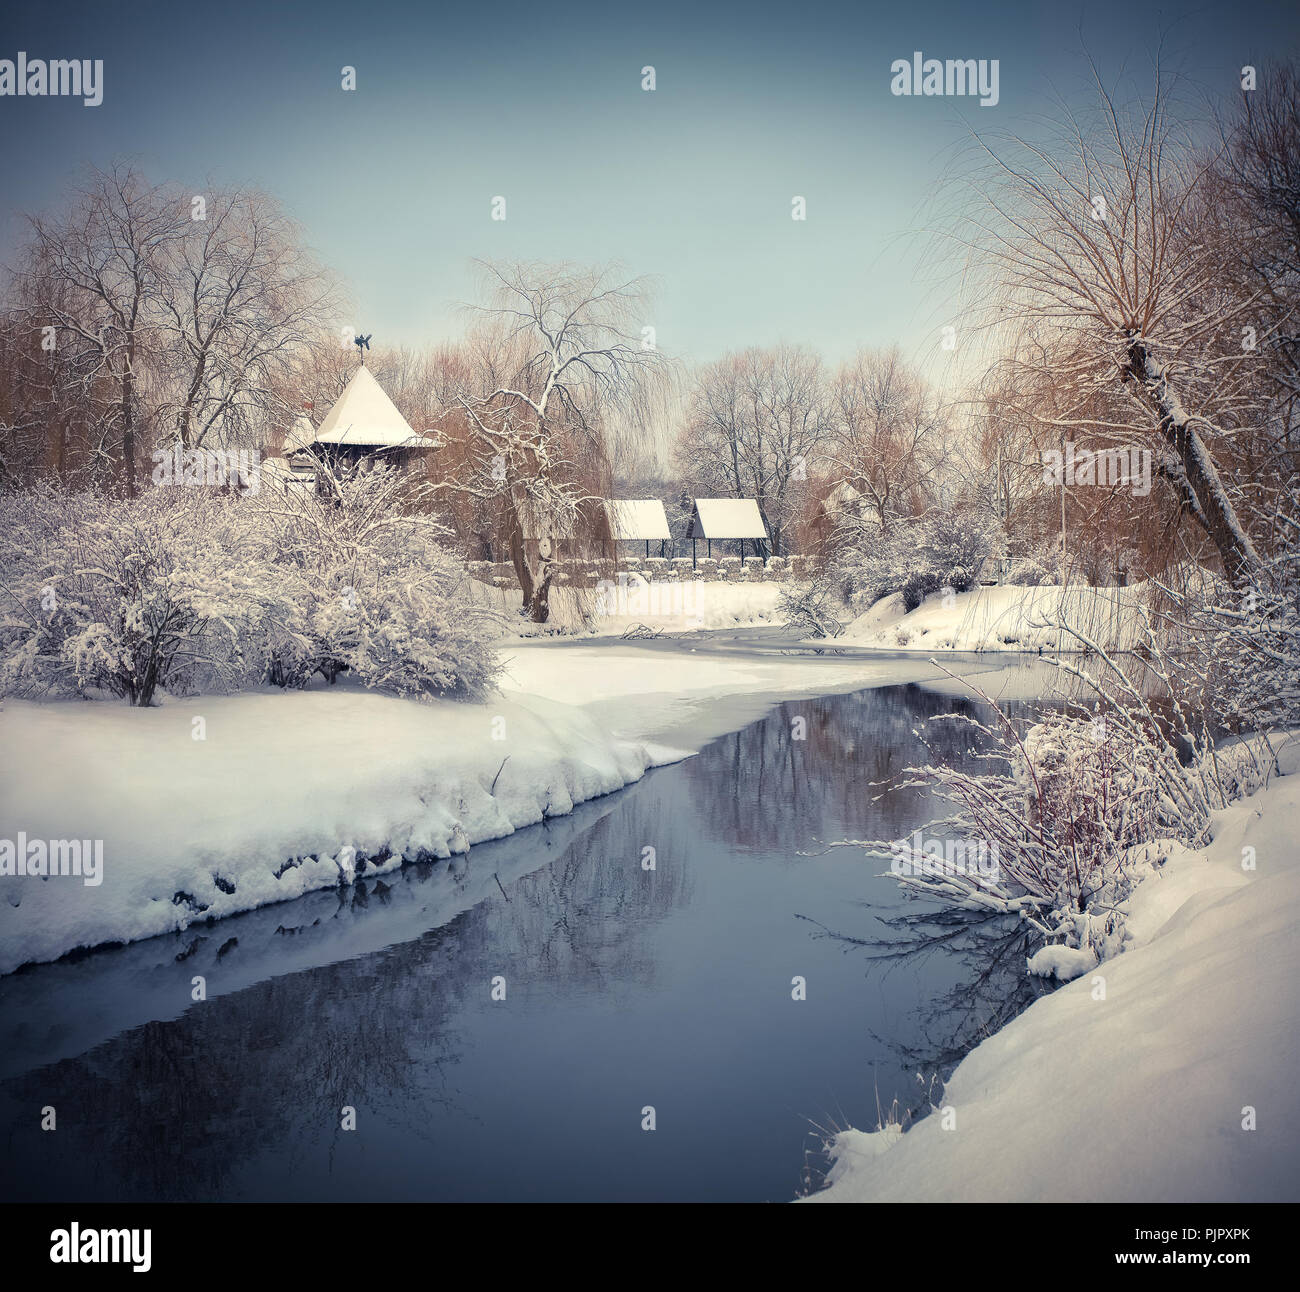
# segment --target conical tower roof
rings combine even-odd
[[[345,389],[330,409],[313,438],[318,443],[377,448],[386,447],[435,447],[436,441],[416,434],[366,367],[360,366],[353,374]]]

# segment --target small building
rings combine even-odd
[[[314,490],[316,478],[314,469],[304,463],[301,458],[293,460],[280,456],[263,459],[260,465],[259,487],[272,489],[285,494],[309,494]]]
[[[659,542],[659,556],[665,555],[666,545],[671,535],[663,503],[658,499],[633,500],[611,499],[603,503],[609,538],[605,541],[606,555],[611,556],[620,542],[644,542],[646,556],[650,556],[650,542]]]
[[[378,461],[405,469],[439,446],[439,439],[414,431],[367,368],[361,364],[308,442],[291,449],[286,436],[285,455],[292,461],[293,455],[308,450],[338,468],[365,470]],[[304,418],[300,418],[289,435],[300,439]]]
[[[707,554],[711,557],[713,540],[739,540],[741,555],[744,556],[744,542],[749,539],[753,544],[754,555],[760,555],[759,544],[768,542],[768,534],[756,501],[751,499],[716,498],[712,499],[696,498],[693,503],[687,535],[692,541],[692,560],[694,565],[697,553],[697,541],[704,538],[708,544]]]

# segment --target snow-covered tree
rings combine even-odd
[[[520,581],[525,608],[535,622],[546,623],[559,543],[590,539],[600,497],[608,496],[609,475],[603,425],[608,415],[645,408],[666,368],[666,360],[644,333],[646,288],[642,280],[624,280],[615,269],[516,263],[483,265],[493,299],[480,310],[482,325],[475,334],[481,389],[459,395],[449,423],[463,428],[470,445],[454,473],[438,483],[443,491],[497,502],[504,519],[510,554]]]
[[[1254,321],[1260,292],[1231,274],[1231,257],[1206,209],[1206,178],[1212,163],[1172,118],[1168,86],[1158,73],[1148,101],[1125,105],[1103,89],[1094,114],[1068,113],[1049,138],[980,141],[986,165],[973,177],[974,207],[965,212],[958,236],[989,273],[981,278],[986,317],[1015,347],[1016,363],[1054,393],[1053,406],[1042,413],[1043,424],[1069,438],[1091,433],[1156,450],[1158,473],[1173,489],[1178,504],[1210,540],[1231,582],[1244,582],[1258,557],[1244,483],[1237,468],[1235,440],[1258,422],[1254,375],[1260,353],[1241,346],[1242,329]]]

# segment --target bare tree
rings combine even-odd
[[[274,393],[276,379],[331,320],[339,304],[331,282],[301,248],[298,230],[271,200],[253,191],[237,189],[206,194],[203,220],[190,220],[185,236],[171,244],[160,273],[158,306],[165,367],[176,387],[159,409],[165,430],[173,428],[183,447],[200,447],[215,437],[224,446],[259,441],[268,420],[280,412]]]
[[[825,455],[835,477],[853,487],[873,511],[880,530],[885,531],[894,515],[917,514],[935,494],[947,455],[944,410],[919,375],[905,365],[896,346],[886,351],[861,352],[839,369],[832,384],[832,427]]]
[[[799,347],[785,345],[770,349],[752,349],[726,357],[698,371],[687,397],[685,421],[676,448],[677,466],[695,493],[755,498],[778,554],[798,511],[806,483],[830,431],[831,420],[824,373],[819,356]]]
[[[1239,508],[1239,483],[1223,471],[1233,458],[1232,440],[1259,414],[1250,397],[1251,371],[1259,356],[1240,347],[1241,328],[1249,324],[1260,296],[1224,274],[1224,253],[1204,221],[1204,180],[1212,162],[1172,122],[1168,92],[1158,70],[1150,101],[1123,108],[1099,82],[1097,112],[1086,120],[1067,112],[1056,136],[1042,143],[1018,137],[979,145],[987,165],[980,179],[974,236],[963,238],[1000,286],[992,307],[998,323],[1020,326],[1018,362],[1051,381],[1062,410],[1049,421],[1059,433],[1099,432],[1157,447],[1161,473],[1172,484],[1180,504],[1210,538],[1231,580],[1241,581],[1259,558]],[[1113,422],[1097,413],[1120,405],[1097,397],[1102,392],[1124,394],[1129,412]]]
[[[609,490],[604,429],[610,414],[645,409],[666,372],[666,359],[643,339],[647,287],[642,279],[625,279],[616,269],[512,263],[483,265],[491,300],[477,310],[483,324],[472,337],[473,367],[479,379],[478,394],[459,393],[455,406],[475,445],[458,477],[442,481],[443,488],[501,500],[511,554],[527,609],[535,622],[546,622],[559,544],[591,531],[599,500]]]

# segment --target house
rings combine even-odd
[[[607,556],[613,555],[615,545],[621,542],[644,542],[646,556],[650,556],[650,542],[659,542],[659,555],[665,555],[665,546],[671,535],[663,503],[658,499],[633,500],[611,499],[603,503],[608,536],[604,543]]]
[[[694,564],[699,539],[706,539],[710,558],[713,540],[739,540],[742,557],[745,540],[752,541],[755,556],[760,554],[759,544],[768,542],[768,534],[756,501],[751,499],[718,498],[712,499],[696,498],[693,503],[690,520],[686,536],[692,540],[692,559]]]
[[[292,462],[295,455],[310,452],[338,469],[367,469],[379,460],[406,470],[440,445],[437,438],[414,431],[367,368],[362,364],[356,369],[347,385],[309,441],[291,449],[286,436],[285,456]],[[302,439],[304,418],[299,418],[289,435]]]

